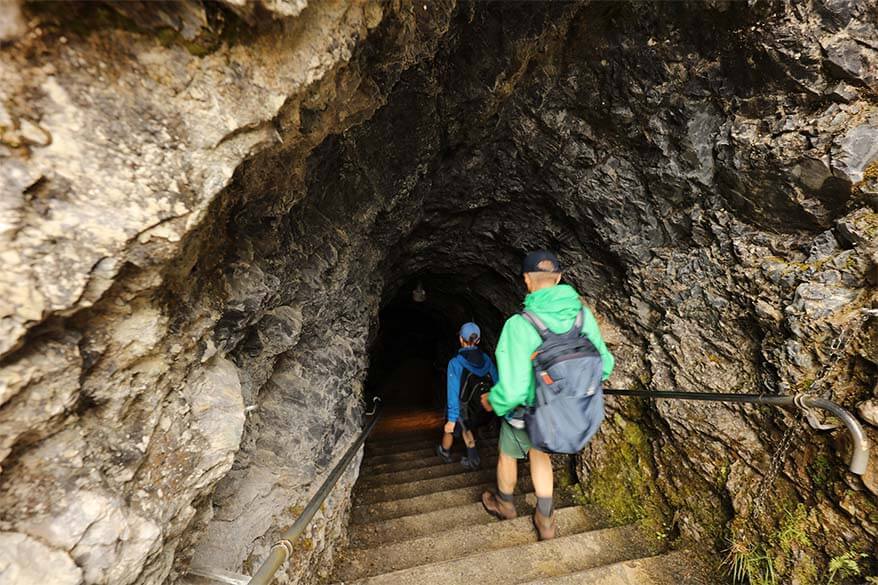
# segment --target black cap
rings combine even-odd
[[[546,250],[536,250],[528,254],[523,261],[522,269],[522,273],[539,272],[560,273],[560,264],[557,257],[551,252]],[[541,269],[540,264],[549,261],[552,267],[549,270],[545,265]]]

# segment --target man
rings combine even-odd
[[[461,347],[457,355],[449,361],[447,368],[447,417],[441,442],[437,449],[437,454],[445,463],[451,463],[451,450],[454,434],[459,433],[463,437],[467,450],[467,455],[461,459],[461,464],[468,469],[472,470],[480,468],[480,460],[473,431],[480,422],[476,409],[481,410],[480,399],[481,394],[489,389],[498,379],[497,370],[492,361],[478,346],[480,339],[480,328],[473,321],[463,324],[459,332],[459,342]],[[471,395],[473,400],[461,404],[461,395],[465,400]]]
[[[517,460],[528,456],[537,503],[533,521],[541,540],[553,539],[557,530],[553,505],[553,473],[549,455],[532,447],[522,416],[524,408],[533,406],[535,398],[535,377],[530,357],[542,343],[539,333],[522,315],[514,315],[507,320],[502,330],[495,355],[499,367],[500,379],[490,392],[482,397],[484,407],[502,417],[499,441],[499,455],[497,467],[497,492],[487,491],[482,494],[482,502],[488,512],[502,519],[515,518],[517,514],[513,502],[513,493],[517,480]],[[604,381],[608,378],[614,367],[614,359],[603,341],[596,320],[589,310],[583,306],[577,291],[569,285],[560,284],[561,274],[558,259],[550,252],[542,250],[529,253],[523,263],[523,278],[529,293],[525,299],[524,306],[527,311],[537,315],[553,333],[569,332],[581,310],[585,315],[582,332],[600,353]]]

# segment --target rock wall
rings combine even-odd
[[[353,262],[364,242],[343,231],[351,217],[302,203],[308,154],[328,137],[372,115],[403,70],[429,51],[450,9],[439,4],[425,16],[402,4],[292,3],[205,5],[195,3],[136,4],[2,5],[21,25],[0,49],[0,155],[3,268],[0,278],[0,355],[3,367],[0,388],[0,531],[13,546],[3,548],[2,580],[39,583],[163,583],[187,566],[195,542],[214,518],[198,559],[214,568],[252,568],[354,438],[360,426],[360,383],[364,376],[366,332],[377,311],[380,287],[371,265]],[[352,478],[346,479],[289,572],[305,576],[328,556],[343,522]],[[47,565],[33,568],[34,550],[46,556]]]
[[[174,580],[189,562],[236,571],[251,571],[358,432],[368,349],[379,307],[420,277],[432,298],[467,297],[492,339],[524,293],[516,268],[524,251],[545,245],[559,250],[568,274],[600,316],[619,363],[613,386],[759,392],[813,391],[856,409],[873,426],[878,332],[860,309],[874,305],[878,276],[877,34],[874,8],[855,2],[566,3],[231,2],[178,4],[2,5],[0,41],[0,291],[0,490],[0,576],[38,583],[158,583]],[[647,516],[660,533],[739,554],[769,552],[782,575],[799,583],[820,582],[828,558],[852,552],[876,555],[876,465],[863,481],[844,472],[844,432],[812,433],[775,410],[695,403],[615,401],[603,434],[582,457],[583,494],[621,522]],[[291,582],[315,579],[342,535],[352,474],[344,480],[284,574]],[[780,437],[789,426],[797,429],[766,512],[751,522],[752,497]],[[792,523],[808,539],[782,540],[778,535]],[[48,561],[37,568],[28,561],[38,550]]]
[[[429,273],[446,275],[448,294],[471,295],[510,313],[524,294],[515,271],[525,250],[542,245],[560,250],[568,275],[599,313],[620,362],[612,386],[721,392],[809,393],[826,396],[861,414],[874,443],[875,432],[876,321],[863,311],[876,302],[876,192],[875,105],[876,29],[873,9],[856,3],[783,4],[699,3],[635,4],[594,2],[584,5],[462,5],[435,57],[406,73],[382,110],[337,143],[326,157],[342,170],[332,185],[341,192],[406,193],[384,217],[390,233],[416,216],[415,229],[400,240],[376,234],[391,246],[389,268],[394,278]],[[861,479],[845,472],[850,447],[844,430],[817,432],[777,410],[737,405],[613,400],[606,429],[581,460],[582,495],[622,523],[645,517],[663,539],[679,539],[728,554],[731,563],[770,558],[780,578],[799,583],[825,583],[831,558],[856,557],[863,574],[875,574],[876,464]],[[790,448],[779,460],[779,477],[761,487],[777,446],[791,427]],[[500,322],[486,310],[479,313],[496,335]],[[754,512],[754,495],[765,491],[765,510]]]

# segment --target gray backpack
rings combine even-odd
[[[582,332],[584,310],[579,312],[573,325],[567,333],[555,334],[533,313],[524,310],[521,315],[536,328],[542,340],[541,344],[533,354],[532,359],[536,380],[536,402],[525,414],[526,429],[533,446],[540,451],[567,454],[578,453],[596,433],[604,417],[602,382],[603,365],[599,352]]]

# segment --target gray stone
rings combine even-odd
[[[826,63],[828,67],[842,77],[864,83],[874,92],[878,89],[878,49],[864,45],[853,38],[847,33],[836,33],[828,40],[823,42],[826,58]],[[873,34],[875,29],[871,27]]]
[[[65,551],[50,548],[28,535],[14,532],[0,532],[0,582],[18,585],[45,585],[49,583],[56,585],[80,585],[83,581],[82,571]]]
[[[13,41],[25,33],[27,29],[26,23],[21,10],[22,1],[18,0],[0,0],[0,43],[5,42]]]
[[[844,103],[850,103],[856,100],[859,96],[855,87],[846,83],[841,82],[832,88],[828,93],[831,98]]]
[[[854,127],[834,142],[832,168],[835,175],[852,183],[859,183],[863,178],[863,171],[878,158],[878,125],[875,121]]]
[[[808,261],[811,262],[830,257],[839,252],[839,245],[832,231],[829,230],[817,236],[811,245],[810,249],[810,253]]]
[[[861,418],[871,425],[878,427],[878,399],[873,399],[862,402],[857,405],[857,410]]]
[[[19,131],[23,143],[38,146],[48,146],[51,142],[51,137],[48,132],[36,124],[25,118],[19,120],[20,127]]]

